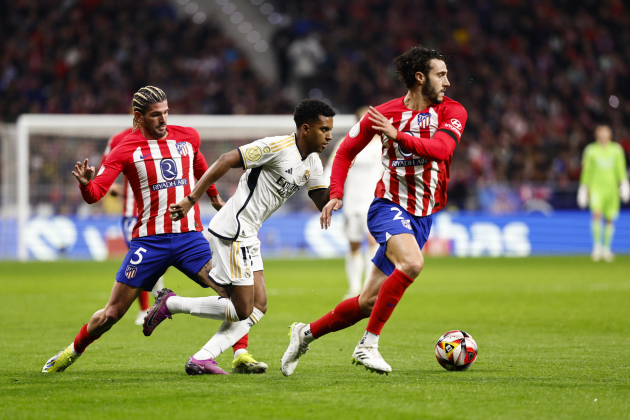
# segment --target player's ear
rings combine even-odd
[[[301,127],[302,131],[305,135],[307,135],[310,129],[310,125],[309,127],[308,123],[304,123]]]
[[[415,78],[419,85],[423,85],[425,81],[425,75],[421,72],[416,72],[415,74]]]

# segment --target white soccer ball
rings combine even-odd
[[[450,371],[462,371],[468,369],[475,361],[477,357],[477,344],[471,335],[461,330],[452,330],[441,336],[436,344],[435,349],[436,357],[441,366]]]

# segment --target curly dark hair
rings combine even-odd
[[[315,99],[305,99],[297,105],[293,114],[295,123],[297,128],[310,121],[319,120],[319,116],[330,117],[334,117],[336,114],[334,110],[328,105],[322,101]]]
[[[404,83],[407,88],[410,89],[415,85],[416,81],[415,76],[416,72],[420,72],[427,76],[431,68],[430,65],[430,60],[435,59],[445,61],[445,56],[438,51],[422,46],[415,46],[393,60],[400,80]]]

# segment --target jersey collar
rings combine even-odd
[[[308,154],[305,158],[305,155],[304,157],[300,150],[297,143],[297,135],[298,134],[294,133],[293,134],[295,140],[295,144],[302,161],[306,160],[308,156]]]

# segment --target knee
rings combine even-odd
[[[424,264],[424,259],[420,254],[420,257],[411,259],[405,260],[397,264],[397,268],[408,276],[412,279],[414,279],[419,275],[423,268]]]
[[[122,318],[123,314],[120,313],[117,309],[117,308],[110,307],[105,310],[102,319],[102,325],[105,326],[112,326],[115,324]]]
[[[235,307],[236,313],[240,321],[247,319],[252,313],[253,309],[253,305],[235,305]]]
[[[369,316],[370,316],[372,310],[377,298],[377,296],[372,296],[368,297],[363,295],[359,295],[359,306],[364,315]]]

